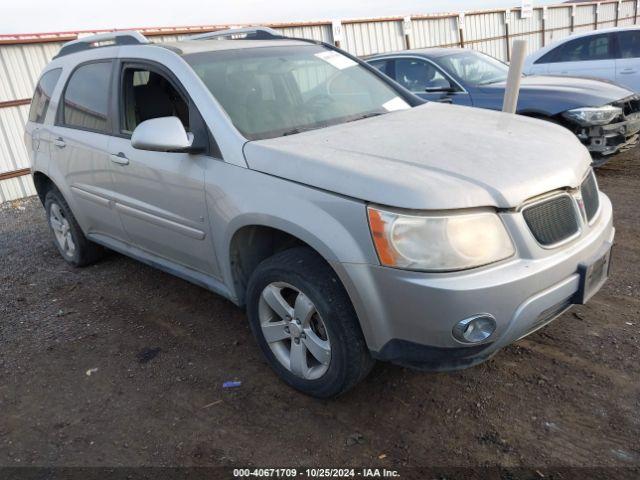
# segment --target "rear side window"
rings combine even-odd
[[[62,119],[64,125],[69,127],[107,133],[109,132],[109,103],[110,81],[112,69],[112,61],[86,64],[76,69],[68,82],[64,93]]]
[[[536,64],[567,62],[613,59],[615,56],[612,41],[612,37],[608,34],[601,34],[584,37],[569,41],[559,46],[548,53],[535,62]]]
[[[29,121],[37,123],[43,123],[50,101],[52,93],[56,85],[62,71],[62,69],[58,68],[47,72],[41,77],[36,87],[29,113]]]
[[[629,31],[625,31],[618,33],[618,38],[621,58],[636,58],[640,57],[640,31],[636,30],[631,30]]]

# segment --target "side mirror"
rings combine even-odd
[[[445,79],[440,79],[432,81],[425,89],[425,92],[430,93],[441,93],[452,92],[456,90],[450,83],[450,82]]]
[[[135,149],[164,152],[191,152],[194,139],[193,134],[187,133],[181,121],[177,117],[173,116],[171,117],[163,117],[146,120],[138,125],[133,132],[131,139],[131,144]]]

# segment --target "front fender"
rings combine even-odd
[[[216,253],[221,262],[221,275],[225,284],[237,294],[233,279],[233,272],[230,255],[231,243],[236,232],[247,226],[265,226],[283,231],[299,239],[314,248],[342,276],[340,265],[344,263],[365,264],[377,264],[378,260],[373,245],[366,215],[366,208],[364,202],[244,168],[240,168],[221,162],[215,162],[206,174],[206,192]]]

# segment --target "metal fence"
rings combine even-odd
[[[511,41],[516,38],[527,40],[528,52],[533,52],[548,43],[580,31],[637,24],[639,0],[614,1],[558,5],[536,8],[527,16],[519,9],[492,10],[447,14],[305,23],[275,24],[271,26],[289,36],[303,37],[333,43],[356,55],[365,55],[414,48],[442,46],[457,46],[477,49],[505,61],[509,61]],[[29,171],[28,155],[23,140],[23,127],[27,118],[31,95],[40,72],[64,42],[76,39],[80,35],[98,32],[63,32],[48,34],[0,35],[0,202],[24,197],[35,194]],[[223,25],[207,25],[195,27],[156,28],[137,29],[154,41],[171,41],[193,34],[228,27]]]

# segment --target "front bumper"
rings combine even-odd
[[[635,113],[627,115],[623,121],[601,126],[584,127],[577,134],[579,139],[584,143],[594,157],[594,166],[600,166],[606,162],[611,155],[628,150],[638,144],[640,137],[640,113]]]
[[[362,264],[342,264],[348,276],[345,284],[358,314],[368,346],[376,358],[430,370],[448,370],[464,368],[482,362],[502,348],[550,322],[575,302],[580,290],[579,266],[598,255],[614,238],[611,203],[605,195],[600,193],[601,210],[592,225],[585,225],[578,237],[570,243],[554,249],[545,249],[539,246],[522,223],[522,216],[516,213],[503,214],[503,219],[511,232],[522,232],[514,241],[518,252],[514,258],[486,267],[467,271],[442,274],[423,273]],[[477,314],[491,314],[496,320],[497,328],[486,341],[471,346],[458,342],[452,335],[453,326],[459,321]]]

